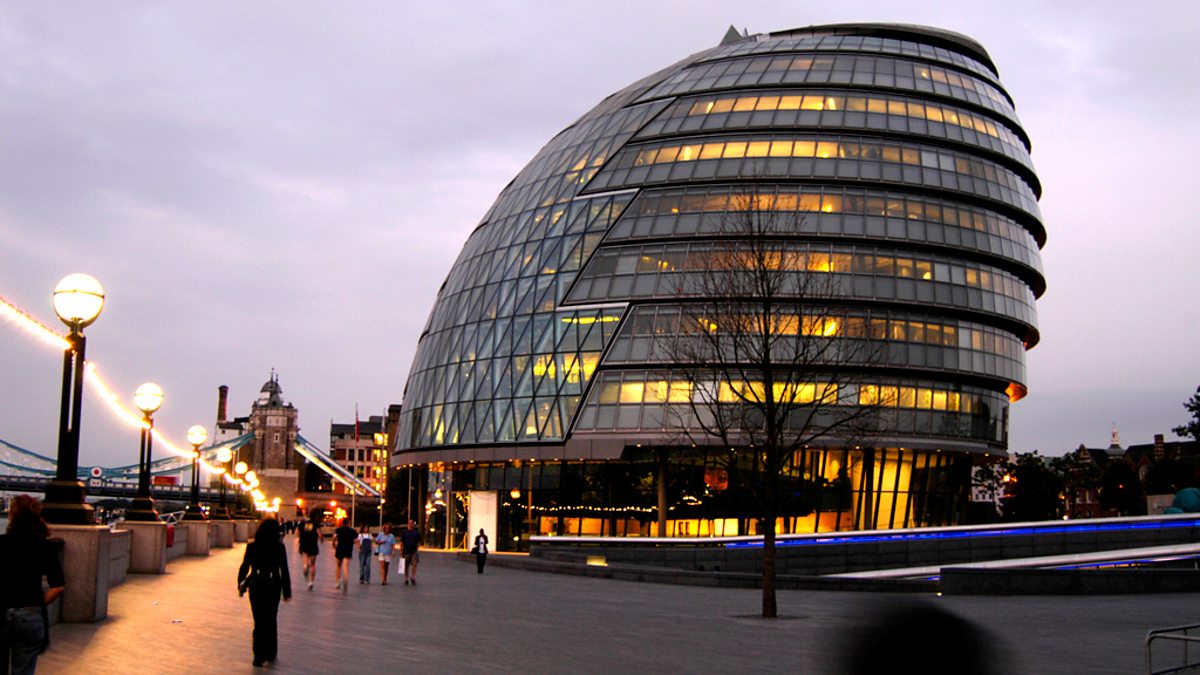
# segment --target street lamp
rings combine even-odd
[[[87,274],[70,274],[61,280],[54,290],[53,303],[55,313],[70,329],[67,340],[70,346],[64,354],[57,465],[55,478],[48,483],[45,492],[43,516],[48,522],[64,524],[95,524],[94,510],[86,501],[86,486],[78,479],[79,434],[86,341],[82,329],[96,320],[102,310],[105,297],[103,289],[97,280]]]
[[[222,446],[217,453],[217,460],[220,465],[219,478],[220,504],[218,509],[214,516],[215,519],[227,520],[231,519],[226,503],[226,475],[229,471],[229,464],[233,458],[233,452],[226,446]]]
[[[152,416],[162,405],[164,396],[161,388],[153,383],[146,383],[138,387],[134,395],[134,401],[137,408],[142,411],[144,417],[140,435],[138,492],[126,516],[126,520],[137,521],[158,521],[158,516],[150,490],[152,454],[153,424]]]
[[[199,504],[199,467],[200,447],[208,438],[207,430],[202,425],[194,425],[187,430],[186,437],[193,449],[192,460],[191,489],[191,499],[183,518],[185,520],[206,520],[207,518]]]

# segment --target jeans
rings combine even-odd
[[[360,573],[360,582],[370,583],[371,572],[372,556],[369,554],[365,554],[359,553]]]
[[[0,650],[3,660],[3,666],[8,667],[11,658],[11,674],[16,675],[32,675],[35,671],[37,658],[41,650],[46,628],[43,623],[41,607],[30,608],[14,608],[6,610],[6,618]]]

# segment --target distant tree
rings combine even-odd
[[[990,501],[995,503],[997,511],[999,510],[999,499],[1005,484],[1003,479],[1008,473],[1008,465],[1001,462],[977,466],[972,474],[972,487],[977,489]]]
[[[1050,460],[1050,467],[1063,479],[1063,489],[1065,514],[1073,517],[1080,514],[1073,508],[1080,495],[1099,488],[1100,484],[1101,471],[1095,463],[1087,459],[1082,453],[1078,451],[1068,453],[1061,457],[1055,457]]]
[[[1003,513],[1000,504],[1004,489],[1004,477],[1008,476],[1008,463],[1000,461],[975,467],[971,474],[972,501],[971,506],[972,513],[968,517],[968,522],[973,525],[983,522],[995,522]],[[972,500],[977,495],[983,499],[977,503]],[[991,502],[991,509],[983,505],[987,502]]]
[[[1200,441],[1200,387],[1198,387],[1196,393],[1188,400],[1183,403],[1183,407],[1193,416],[1187,423],[1173,428],[1173,433],[1182,438],[1190,437],[1195,440]]]
[[[1176,494],[1180,489],[1193,486],[1195,481],[1194,470],[1190,464],[1176,459],[1164,459],[1151,464],[1148,469],[1144,483],[1146,494]]]
[[[1144,492],[1136,470],[1131,464],[1123,459],[1114,458],[1105,465],[1100,480],[1100,503],[1102,508],[1116,510],[1119,515],[1144,515],[1145,509]]]
[[[1005,495],[1003,499],[1003,510],[1006,521],[1031,521],[1056,519],[1061,517],[1063,504],[1062,495],[1064,488],[1064,479],[1058,470],[1035,450],[1030,453],[1015,453],[1015,459],[1009,466],[1009,480],[1005,481]]]

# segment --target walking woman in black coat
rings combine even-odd
[[[291,588],[286,551],[281,539],[281,530],[277,520],[269,517],[262,520],[254,536],[254,540],[247,545],[238,576],[239,594],[249,590],[252,613],[254,620],[253,641],[254,667],[260,667],[266,662],[274,662],[278,651],[277,628],[277,615],[281,594],[284,601],[291,601]]]

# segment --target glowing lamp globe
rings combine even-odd
[[[225,464],[231,461],[233,456],[232,451],[227,447],[221,447],[217,453],[217,458],[218,462]]]
[[[208,437],[208,434],[206,428],[200,425],[194,425],[187,430],[186,437],[189,443],[194,446],[199,446],[204,444]]]
[[[145,383],[138,387],[134,395],[134,401],[137,408],[147,415],[154,413],[160,408],[163,402],[164,396],[163,390],[157,384],[151,383]]]
[[[103,288],[95,278],[87,274],[75,273],[63,278],[56,287],[53,293],[53,305],[55,312],[62,321],[69,326],[81,328],[91,324],[99,315],[103,307],[105,296]]]
[[[246,473],[248,469],[248,465],[243,461],[240,461],[235,465],[234,470],[237,475],[242,475]]]

